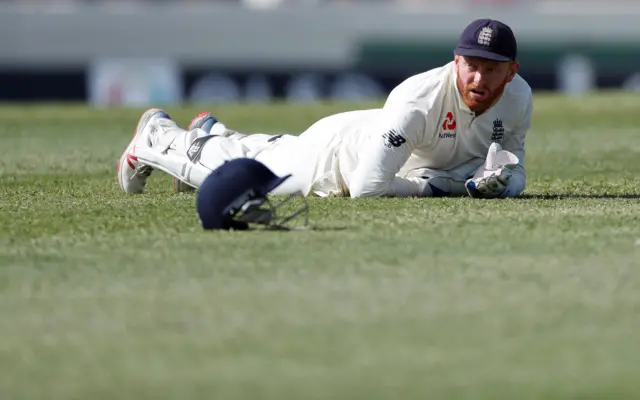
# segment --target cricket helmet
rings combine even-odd
[[[263,164],[253,159],[247,158],[239,158],[226,162],[210,173],[199,188],[196,198],[196,207],[202,228],[206,230],[244,230],[249,229],[251,223],[274,229],[292,229],[288,224],[299,216],[304,218],[303,227],[308,224],[308,205],[306,199],[302,198],[303,206],[287,213],[282,207],[297,194],[290,195],[279,203],[275,204],[268,198],[268,194],[292,176],[290,175],[279,177]]]

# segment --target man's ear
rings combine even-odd
[[[512,62],[511,62],[509,66],[509,73],[508,77],[507,82],[511,82],[514,78],[518,71],[519,71],[520,63],[516,61]]]

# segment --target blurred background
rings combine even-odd
[[[199,0],[0,0],[0,100],[7,102],[61,101],[86,102],[94,106],[141,106],[193,102],[237,102],[339,100],[358,100],[383,97],[407,76],[449,63],[459,32],[473,19],[490,16],[510,24],[519,39],[521,74],[536,91],[556,91],[578,95],[600,89],[640,90],[640,1],[634,0]]]

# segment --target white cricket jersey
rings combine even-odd
[[[485,158],[492,141],[500,142],[504,150],[512,151],[520,160],[520,164],[515,168],[507,196],[519,195],[525,188],[524,148],[525,136],[530,127],[533,108],[532,92],[528,84],[518,74],[505,88],[503,96],[491,109],[477,116],[464,104],[457,88],[454,61],[445,66],[412,76],[392,90],[382,109],[346,112],[326,118],[325,125],[330,124],[332,129],[323,133],[331,136],[331,147],[320,152],[314,181],[309,189],[319,195],[344,194],[354,197],[373,196],[420,196],[424,189],[424,180],[404,177],[409,171],[419,168],[450,170],[475,158]]]

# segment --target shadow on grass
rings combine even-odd
[[[515,198],[521,199],[528,200],[549,200],[572,199],[640,199],[640,194],[579,194],[561,193],[559,194],[549,194],[541,195],[525,194]]]
[[[252,226],[244,231],[251,231],[274,232],[289,232],[312,231],[342,231],[351,229],[351,227],[345,226],[322,226],[311,225],[304,227],[300,226],[300,227],[293,226],[293,227],[272,227]]]

